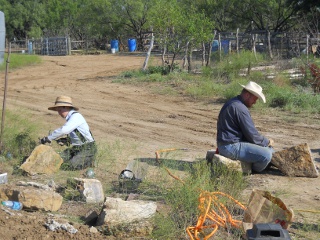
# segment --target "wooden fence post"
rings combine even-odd
[[[210,59],[212,51],[212,45],[216,35],[216,30],[214,30],[214,34],[212,39],[209,45],[209,47],[207,59],[206,66],[209,66],[210,64]]]
[[[236,37],[236,51],[238,55],[239,53],[239,28],[237,28]]]
[[[221,40],[220,32],[218,35],[219,47],[219,55],[221,61],[221,53],[222,49]]]
[[[307,64],[309,64],[309,35],[307,35],[306,42],[306,48],[307,60]]]
[[[205,44],[206,43],[202,42],[202,66],[204,66],[205,62],[205,57],[206,51]]]
[[[252,46],[252,50],[254,54],[256,60],[257,60],[256,51],[256,46],[255,48],[256,42],[257,34],[252,34],[252,43],[253,41]]]
[[[268,31],[268,46],[269,56],[271,59],[272,61],[273,57],[271,45],[271,35],[269,29]]]

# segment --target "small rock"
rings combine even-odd
[[[98,232],[97,228],[96,228],[92,226],[93,227],[90,227],[89,231],[92,233],[98,233]]]

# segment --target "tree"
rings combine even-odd
[[[247,24],[251,29],[251,23],[254,29],[263,30],[270,30],[274,32],[282,32],[290,30],[295,24],[295,22],[292,17],[294,16],[296,12],[293,7],[286,4],[286,0],[246,0],[240,1],[236,0],[232,0],[236,10],[232,13],[236,21],[243,24]]]
[[[148,13],[154,5],[155,0],[112,0],[112,8],[115,15],[114,21],[112,24],[113,26],[117,26],[117,37],[121,40],[122,36],[132,38],[137,38],[138,48],[142,50],[143,46],[144,33],[149,31],[148,24],[147,25],[148,19]]]
[[[41,0],[24,0],[10,1],[0,0],[1,9],[4,13],[6,17],[5,19],[6,23],[6,32],[7,38],[11,40],[15,39],[20,40],[18,39],[23,39],[35,37],[40,37],[42,34],[42,28],[44,25],[42,19],[44,18],[45,14],[44,6]]]
[[[315,8],[319,10],[320,12],[320,0],[287,0],[287,5],[290,6],[292,5],[297,12],[302,12],[306,13]]]
[[[168,62],[170,72],[174,70],[176,57],[184,50],[187,50],[188,60],[189,65],[188,69],[191,70],[191,55],[194,47],[197,47],[200,42],[207,41],[212,38],[213,26],[212,22],[203,13],[199,13],[193,5],[187,5],[181,1],[163,0],[158,0],[150,14],[150,23],[154,30],[156,40],[163,50],[163,57],[166,52],[171,53],[171,62]]]
[[[198,12],[200,12],[204,13],[206,17],[210,19],[213,23],[215,27],[215,30],[220,31],[218,32],[230,31],[230,30],[238,28],[239,26],[237,21],[234,21],[232,12],[235,11],[233,1],[217,0],[198,0],[194,1],[190,0],[187,4],[191,5],[192,4],[196,7],[198,8]]]
[[[294,17],[297,24],[296,28],[303,32],[309,33],[311,37],[318,38],[320,30],[320,0],[298,0],[300,1],[294,0],[287,0],[287,4],[292,6],[295,9],[296,13]]]

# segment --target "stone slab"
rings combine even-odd
[[[222,164],[228,168],[231,169],[247,174],[251,174],[252,172],[252,165],[249,163],[242,162],[237,160],[233,160],[225,157],[219,154],[215,153],[217,151],[213,150],[208,150],[210,151],[207,151],[206,159],[208,163],[212,164],[213,163],[218,163]]]
[[[310,149],[307,143],[306,143],[285,149],[281,151],[275,152],[272,157],[271,163],[277,167],[282,173],[288,176],[295,177],[305,177],[316,178],[319,174],[312,157]]]

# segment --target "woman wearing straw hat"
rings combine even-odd
[[[60,154],[64,161],[65,168],[76,169],[82,169],[92,165],[93,164],[96,152],[97,151],[94,139],[91,133],[88,125],[86,121],[82,115],[76,111],[80,108],[75,107],[72,103],[72,99],[67,96],[59,96],[56,100],[54,106],[47,108],[50,110],[57,111],[60,116],[66,119],[66,123],[62,127],[58,128],[51,133],[47,136],[42,138],[40,141],[42,144],[49,143],[53,140],[57,140],[58,144],[59,143],[63,142],[58,140],[63,136],[67,135],[71,147],[66,149]]]
[[[241,85],[243,88],[241,94],[233,98],[226,102],[220,111],[217,124],[217,145],[219,154],[228,158],[241,161],[252,164],[252,170],[256,172],[261,172],[267,167],[271,160],[272,154],[274,151],[272,147],[273,145],[273,140],[265,137],[259,133],[254,124],[250,114],[249,110],[256,102],[259,99],[266,103],[265,95],[263,94],[261,86],[254,82],[250,82],[246,85]]]

